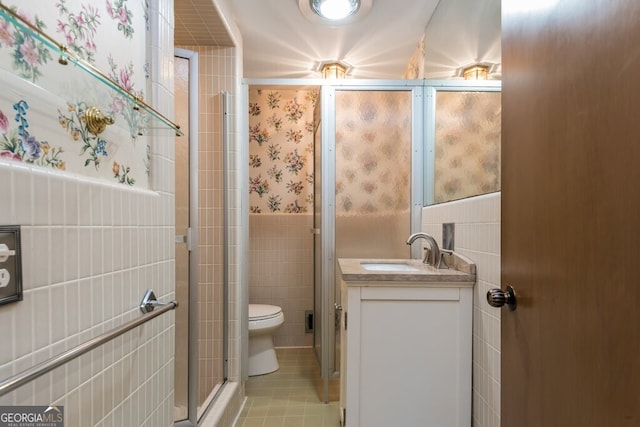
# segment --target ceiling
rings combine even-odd
[[[447,79],[460,76],[462,68],[477,63],[491,65],[491,78],[500,78],[501,49],[500,44],[500,0],[373,0],[372,8],[364,17],[348,25],[330,27],[307,18],[301,11],[297,0],[226,0],[230,16],[225,17],[234,21],[242,34],[244,78],[318,78],[320,63],[338,60],[350,66],[348,78],[401,79],[424,34],[424,78]],[[215,5],[220,0],[175,0],[176,23],[175,43],[182,46],[201,45],[230,46],[233,42]]]
[[[175,20],[174,41],[177,46],[233,46],[234,42],[230,36],[224,21],[217,8],[214,7],[213,0],[174,0],[174,7]]]

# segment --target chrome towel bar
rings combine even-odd
[[[172,301],[168,303],[160,303],[156,301],[152,290],[148,290],[140,306],[151,307],[144,315],[110,331],[85,342],[71,349],[38,364],[0,382],[0,397],[66,363],[115,338],[153,319],[168,311],[175,309],[178,305],[177,301]]]

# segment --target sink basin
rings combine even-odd
[[[420,271],[420,269],[412,265],[404,263],[388,263],[366,262],[362,262],[361,265],[365,270],[374,271]]]

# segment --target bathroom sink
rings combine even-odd
[[[389,263],[367,262],[362,262],[361,265],[365,270],[374,271],[420,271],[420,269],[412,265],[404,263]]]

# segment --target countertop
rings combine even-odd
[[[438,269],[427,265],[418,259],[339,259],[338,264],[344,281],[351,285],[363,285],[365,281],[375,286],[375,282],[406,282],[418,284],[423,283],[429,283],[458,284],[463,283],[472,287],[476,280],[476,272],[475,265],[466,258],[458,254],[446,255],[447,262],[450,268]],[[407,264],[417,269],[409,271],[387,270],[368,270],[363,267],[362,263],[394,264],[398,263]]]

